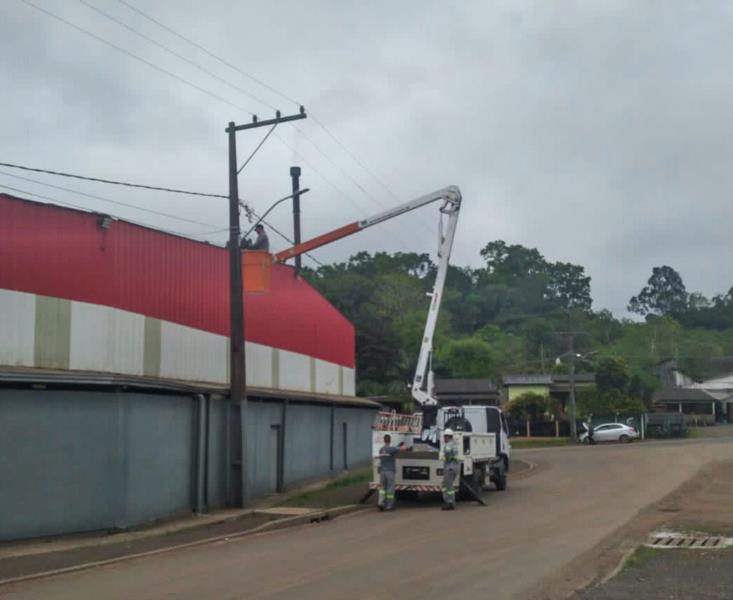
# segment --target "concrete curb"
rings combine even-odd
[[[241,532],[210,537],[199,540],[113,558],[99,561],[95,561],[47,571],[11,578],[0,580],[0,586],[18,583],[65,574],[71,573],[126,561],[158,555],[183,549],[236,539],[272,531],[329,520],[350,513],[365,509],[370,507],[361,505],[346,505],[327,509],[317,509],[302,515],[273,520],[251,529]]]

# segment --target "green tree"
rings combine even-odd
[[[628,394],[629,387],[631,380],[631,372],[626,362],[623,358],[611,357],[600,359],[596,369],[595,379],[597,390],[600,395],[604,395],[613,392],[618,392],[622,394]]]
[[[631,298],[628,305],[628,311],[642,315],[652,314],[665,315],[672,315],[682,313],[687,309],[688,299],[686,288],[679,273],[671,267],[666,266],[654,267],[646,286],[642,289],[638,295]]]
[[[546,396],[533,392],[526,392],[511,400],[504,408],[514,419],[523,419],[525,422],[527,438],[531,436],[530,427],[530,421],[543,418],[547,413],[551,411],[550,400]]]
[[[483,378],[488,377],[495,372],[494,355],[491,347],[487,342],[475,337],[449,340],[436,355],[436,371],[443,376],[455,378]]]

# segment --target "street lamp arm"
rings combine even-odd
[[[265,217],[277,206],[281,203],[292,198],[297,195],[301,195],[306,193],[311,190],[308,187],[296,193],[291,194],[282,198],[278,200],[269,207],[266,212],[261,215],[258,219],[244,235],[245,238],[252,232],[257,225],[264,221]]]

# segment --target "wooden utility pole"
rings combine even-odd
[[[297,166],[292,166],[290,169],[290,173],[292,181],[293,210],[294,228],[294,245],[300,244],[301,240],[300,213],[300,181],[301,169]],[[295,258],[295,273],[297,277],[300,274],[301,268],[301,256],[298,254]]]
[[[299,113],[283,117],[278,110],[274,119],[259,121],[255,114],[251,123],[240,125],[230,121],[226,130],[228,135],[229,209],[229,222],[230,234],[229,238],[230,312],[230,403],[227,411],[226,436],[227,440],[226,457],[227,462],[225,474],[226,500],[228,505],[238,504],[243,505],[246,500],[246,449],[245,428],[241,425],[247,402],[246,387],[246,371],[243,266],[240,247],[240,225],[236,133],[243,130],[276,125],[282,123],[306,118],[305,110],[301,105]],[[232,481],[232,469],[238,464],[240,468],[241,486],[241,500],[236,503]],[[239,437],[232,435],[233,431],[239,431]],[[239,451],[234,445],[239,445]]]

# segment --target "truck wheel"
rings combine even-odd
[[[497,491],[502,491],[506,490],[507,484],[507,479],[504,465],[504,461],[502,459],[497,466],[494,471],[494,475],[493,480]]]

